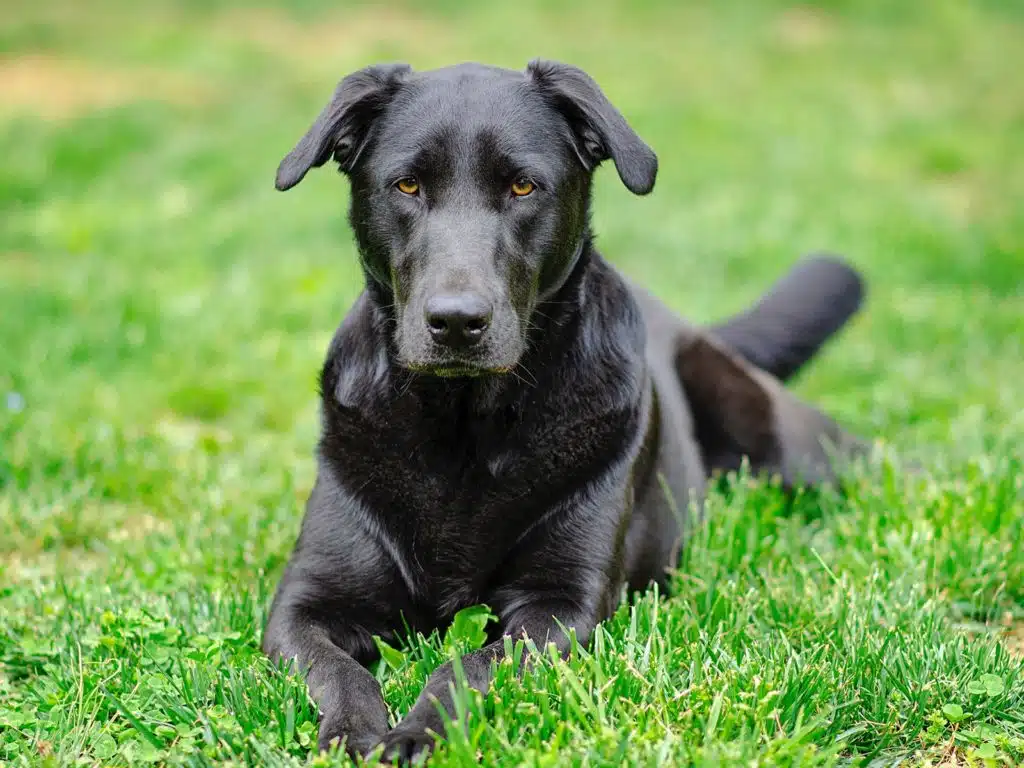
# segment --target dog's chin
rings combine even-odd
[[[437,344],[406,344],[401,337],[395,339],[395,360],[399,366],[419,375],[443,378],[474,378],[499,376],[511,374],[518,366],[524,349],[516,344],[484,344],[466,349],[450,349]]]

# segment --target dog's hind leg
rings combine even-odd
[[[709,334],[696,333],[680,339],[675,365],[691,411],[695,434],[708,472],[736,470],[747,459],[753,472],[779,475],[787,487],[835,481],[839,464],[866,452],[867,444],[847,432],[826,414],[803,402],[785,388],[778,379],[748,363]]]
[[[681,417],[664,426],[670,431],[683,431],[697,446],[704,474],[738,469],[746,456],[754,473],[778,473],[787,485],[812,484],[835,479],[836,461],[864,453],[866,445],[846,432],[828,416],[790,393],[775,372],[792,374],[830,335],[815,327],[811,319],[825,310],[814,302],[792,322],[766,326],[766,332],[760,332],[752,320],[760,310],[756,308],[729,325],[729,335],[740,348],[728,343],[712,330],[690,324],[641,287],[633,285],[633,291],[642,308],[648,331],[648,360],[662,407],[682,408]],[[817,271],[832,275],[833,285],[843,282],[826,261],[812,260],[790,272],[758,306],[780,319],[789,296],[794,302],[802,284],[811,292],[811,282],[818,283],[818,304],[825,304],[819,281],[811,279]],[[662,454],[689,465],[694,463],[681,448],[662,448]],[[834,325],[838,316],[848,317],[852,311],[849,304],[843,312],[829,317]],[[697,489],[691,477],[683,479],[683,487]]]
[[[804,259],[785,275],[750,310],[710,327],[711,333],[746,360],[782,381],[786,381],[805,365],[832,336],[841,329],[862,304],[865,289],[860,275],[849,265],[837,257],[819,255]]]

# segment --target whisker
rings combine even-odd
[[[518,380],[530,386],[534,387],[538,386],[539,383],[536,377],[525,365],[520,363],[513,367],[510,372],[517,377]],[[528,374],[531,380],[528,380],[518,374],[516,370],[521,370]]]

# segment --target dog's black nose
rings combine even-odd
[[[491,304],[484,298],[474,293],[461,293],[459,294],[442,294],[431,297],[426,303],[425,312],[425,322],[434,340],[441,344],[452,347],[468,347],[478,342],[483,336],[490,324],[492,313]]]

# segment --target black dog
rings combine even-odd
[[[405,625],[426,632],[446,625],[459,608],[485,602],[501,618],[487,646],[461,660],[469,684],[484,692],[507,634],[568,647],[559,624],[573,629],[582,643],[624,594],[665,580],[712,472],[737,468],[745,456],[755,471],[777,474],[789,485],[833,478],[830,456],[850,454],[861,447],[826,416],[793,398],[781,385],[858,309],[861,279],[837,259],[809,259],[748,314],[707,330],[695,329],[620,275],[593,247],[589,216],[592,171],[609,157],[629,191],[646,195],[655,185],[657,159],[588,75],[572,66],[540,61],[520,72],[470,64],[417,74],[404,65],[374,66],[344,77],[326,108],[279,168],[276,185],[284,191],[333,157],[351,180],[351,217],[367,285],[331,342],[321,379],[323,427],[317,477],[295,551],[276,596],[263,643],[271,658],[298,659],[321,710],[320,746],[339,736],[353,753],[366,753],[382,742],[388,756],[408,757],[433,745],[429,731],[444,733],[437,703],[451,712],[451,664],[439,668],[406,718],[392,730],[378,684],[364,666],[376,656],[373,634],[389,639]]]

